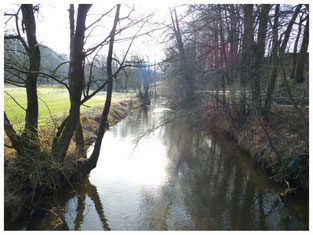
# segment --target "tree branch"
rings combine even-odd
[[[11,99],[22,109],[26,112],[26,109],[16,101],[17,100],[6,91],[3,91],[9,96],[10,96]]]

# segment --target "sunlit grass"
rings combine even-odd
[[[39,112],[39,125],[45,125],[53,123],[53,119],[59,118],[68,113],[69,108],[70,106],[69,95],[67,90],[63,88],[49,87],[39,87],[38,90]],[[14,126],[18,127],[23,125],[25,117],[25,111],[20,107],[16,103],[9,95],[5,93],[4,96],[4,109],[8,117]],[[9,87],[5,87],[4,90],[12,96],[20,105],[26,109],[27,105],[26,94],[26,90],[23,88]],[[100,92],[95,96],[86,102],[84,106],[81,107],[81,112],[92,109],[94,106],[100,107],[104,105],[106,94],[106,92]],[[125,99],[134,95],[134,93],[113,93],[113,101]]]

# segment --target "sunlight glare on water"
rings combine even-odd
[[[163,143],[159,140],[158,135],[148,136],[141,139],[138,145],[134,148],[134,139],[130,138],[125,138],[122,142],[117,140],[107,132],[104,140],[104,144],[102,148],[104,153],[100,158],[98,165],[100,167],[95,169],[91,175],[105,179],[111,180],[115,177],[123,177],[132,184],[141,185],[162,185],[166,179],[166,169],[167,162],[166,153],[166,149]],[[115,157],[109,157],[113,155]]]

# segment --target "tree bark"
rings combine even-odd
[[[275,9],[275,13],[273,29],[273,46],[271,54],[271,68],[270,81],[267,89],[266,98],[264,106],[264,110],[270,111],[271,108],[272,96],[274,89],[276,81],[276,78],[278,74],[278,64],[279,66],[278,49],[279,45],[278,38],[278,23],[280,11],[280,4],[276,4]]]
[[[82,122],[80,115],[75,129],[75,135],[74,133],[75,139],[76,149],[76,153],[78,157],[86,158],[87,157],[86,153],[84,137]]]
[[[84,158],[86,157],[86,153],[84,137],[82,123],[82,121],[79,113],[79,119],[78,119],[74,134],[75,140],[76,154],[78,157],[82,157]],[[74,50],[74,45],[75,27],[75,21],[74,17],[75,13],[74,6],[73,4],[70,4],[69,14],[70,30],[70,59],[72,56],[72,54]],[[69,71],[70,73],[70,68]]]
[[[295,73],[295,81],[298,82],[303,82],[304,80],[303,72],[304,70],[304,66],[307,59],[307,54],[309,42],[309,13],[307,16],[307,20],[306,25],[304,31],[303,40],[298,61]]]
[[[26,75],[26,82],[27,106],[25,120],[25,126],[24,130],[22,134],[23,139],[28,142],[29,145],[38,150],[39,146],[38,139],[38,105],[37,86],[37,82],[38,74],[40,66],[40,52],[38,43],[36,37],[36,26],[32,4],[22,4],[21,8],[23,16],[23,23],[26,31],[28,47],[29,65],[29,69],[30,73]]]
[[[219,25],[220,43],[221,43],[220,50],[221,57],[222,75],[221,77],[222,81],[223,100],[224,105],[226,102],[226,88],[225,75],[225,71],[227,64],[226,46],[224,36],[222,20],[222,13],[220,5],[216,5],[218,6],[219,18]]]
[[[40,149],[38,135],[38,105],[37,86],[37,82],[38,74],[40,66],[40,51],[38,43],[36,37],[36,24],[34,16],[33,8],[33,4],[22,4],[21,7],[23,19],[22,21],[23,31],[26,30],[27,44],[21,36],[20,33],[18,23],[17,26],[17,33],[16,37],[11,38],[16,38],[21,41],[25,50],[27,53],[29,61],[28,71],[25,82],[27,101],[27,105],[25,119],[25,124],[24,129],[21,136],[16,133],[7,116],[5,114],[5,122],[4,129],[10,140],[14,149],[15,149],[20,156],[35,156]],[[16,17],[17,20],[17,14]]]
[[[71,53],[69,71],[69,81],[70,101],[71,103],[68,120],[60,137],[58,143],[53,150],[53,154],[57,157],[56,158],[59,162],[63,162],[71,139],[75,130],[76,125],[79,118],[80,112],[80,102],[84,81],[84,73],[83,62],[85,58],[85,55],[83,51],[85,34],[86,27],[85,23],[87,14],[92,4],[80,4],[78,8],[76,28],[71,49]]]
[[[230,16],[231,24],[230,28],[229,37],[230,48],[228,64],[229,70],[227,78],[227,84],[232,104],[235,105],[236,101],[235,98],[235,94],[234,81],[236,77],[236,73],[235,72],[233,72],[237,70],[236,66],[237,64],[235,63],[238,51],[238,40],[239,38],[237,30],[238,19],[237,18],[234,5],[233,6],[231,3],[229,12]]]
[[[191,63],[188,61],[183,43],[178,19],[176,10],[174,7],[174,9],[170,11],[171,15],[172,26],[173,28],[174,34],[176,39],[177,47],[179,54],[180,61],[182,70],[184,75],[184,83],[188,84],[186,91],[186,96],[191,99],[194,95],[193,79],[192,72]]]
[[[288,42],[292,27],[299,13],[302,6],[302,4],[299,4],[296,9],[287,27],[285,34],[284,39],[280,48],[279,49],[278,34],[278,28],[279,8],[279,4],[277,4],[275,10],[275,16],[273,30],[273,45],[271,71],[271,75],[269,84],[267,90],[266,98],[264,107],[265,111],[271,111],[272,96],[274,92],[279,66],[279,58],[277,53],[279,52],[280,55],[283,55],[286,49],[287,44]]]
[[[18,154],[18,155],[22,156],[24,152],[23,150],[21,137],[17,134],[10,122],[5,112],[4,113],[4,130],[8,137],[11,142],[12,146],[16,151]]]
[[[302,30],[303,18],[303,13],[302,16],[301,15],[298,29],[298,32],[295,43],[294,48],[293,57],[292,66],[290,74],[290,79],[293,80],[294,78],[296,68],[297,60],[298,45]]]
[[[241,61],[240,82],[240,108],[241,116],[243,119],[247,112],[246,107],[246,89],[248,81],[251,77],[251,68],[252,52],[252,48],[254,44],[254,30],[253,25],[254,21],[253,16],[253,5],[251,4],[247,4],[243,6],[244,10],[244,32],[243,36],[242,55]]]
[[[267,5],[263,4],[260,7],[259,26],[257,40],[253,57],[254,57],[252,71],[253,86],[252,93],[252,98],[254,107],[257,112],[258,112],[258,108],[261,107],[261,95],[260,78],[262,73],[264,60],[265,49],[266,33],[267,31],[268,15],[271,8],[271,5]]]

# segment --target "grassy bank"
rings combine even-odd
[[[63,88],[53,87],[39,87],[38,90],[39,114],[39,128],[46,125],[53,125],[53,122],[57,120],[64,115],[64,113],[68,112],[70,106],[69,95],[67,89]],[[18,102],[25,109],[27,105],[26,92],[24,88],[10,87],[5,87],[3,91],[8,92],[4,94],[4,109],[8,117],[13,124],[16,129],[22,129],[25,117],[25,111],[15,102]],[[91,99],[86,102],[84,106],[81,107],[81,113],[89,110],[95,106],[103,106],[105,100],[106,92],[99,92],[99,93]],[[134,93],[113,93],[112,102],[122,100],[134,96]],[[11,95],[15,100],[15,101],[10,97]]]
[[[214,108],[209,109],[203,117],[209,128],[220,133],[226,134],[232,138],[237,142],[239,146],[248,152],[261,166],[269,171],[272,176],[272,180],[286,184],[286,180],[293,185],[291,186],[308,190],[309,186],[309,166],[308,162],[309,156],[309,150],[307,145],[308,141],[308,135],[304,139],[298,134],[307,131],[300,125],[301,121],[298,116],[294,111],[291,106],[278,106],[273,108],[272,113],[267,116],[261,116],[257,119],[255,115],[249,115],[243,125],[236,125],[239,117],[238,113],[231,111],[228,107]],[[306,108],[305,115],[308,119],[309,110]],[[293,126],[295,124],[297,128],[291,128],[290,122]]]

